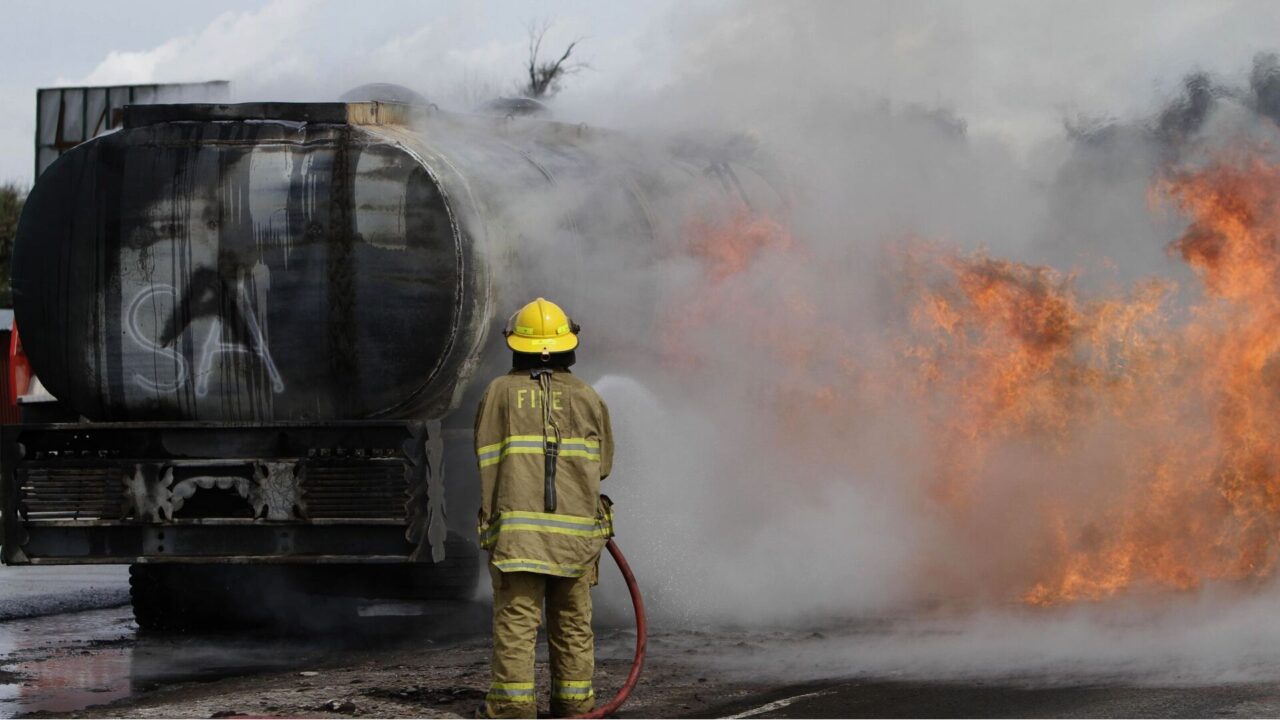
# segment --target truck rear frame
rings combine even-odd
[[[6,564],[163,563],[400,563],[443,559],[443,483],[425,424],[419,421],[358,421],[317,424],[291,423],[237,424],[185,422],[30,424],[0,427],[0,498],[3,510],[3,559]]]

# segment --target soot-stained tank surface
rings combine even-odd
[[[390,102],[134,106],[125,109],[125,128],[72,148],[44,172],[28,197],[15,242],[13,285],[17,320],[32,367],[54,395],[91,421],[314,422],[371,419],[435,419],[465,430],[483,384],[470,381],[506,371],[511,357],[496,329],[532,296],[553,297],[587,328],[594,367],[651,359],[658,309],[667,286],[655,273],[664,258],[680,254],[691,222],[785,207],[785,186],[766,158],[737,142],[637,136],[530,117],[459,114]]]
[[[235,421],[352,419],[410,415],[432,396],[430,388],[448,373],[464,304],[464,247],[445,194],[425,163],[405,148],[354,123],[223,117],[184,120],[179,117],[133,127],[95,139],[64,154],[33,187],[20,223],[14,258],[15,305],[27,352],[49,391],[91,420],[190,420]]]

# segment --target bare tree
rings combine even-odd
[[[5,182],[0,184],[0,307],[12,307],[10,284],[10,264],[13,245],[19,217],[22,211],[27,192],[26,188],[15,183]]]
[[[539,57],[545,36],[553,23],[544,20],[540,27],[532,22],[528,27],[529,43],[529,54],[527,66],[528,79],[523,91],[527,97],[537,99],[549,98],[560,90],[563,79],[590,66],[580,62],[569,62],[575,48],[584,38],[577,38],[570,43],[556,61],[541,61]]]

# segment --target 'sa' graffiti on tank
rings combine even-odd
[[[282,393],[286,386],[271,353],[248,290],[242,281],[237,281],[233,288],[220,288],[215,275],[212,279],[197,272],[184,295],[170,284],[154,284],[141,289],[130,302],[126,315],[126,330],[132,342],[173,364],[173,379],[167,382],[136,372],[131,377],[135,384],[153,393],[172,393],[185,386],[192,378],[189,359],[178,349],[178,340],[185,331],[197,332],[193,322],[204,317],[209,318],[208,326],[198,343],[199,356],[195,358],[195,394],[200,397],[207,396],[216,361],[224,354],[248,354],[256,357],[268,373],[274,393]],[[163,304],[170,308],[158,336],[146,332],[143,327],[147,320],[158,321]],[[220,310],[220,290],[231,290],[232,302],[226,318]]]

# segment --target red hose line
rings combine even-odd
[[[636,624],[636,646],[634,660],[628,677],[614,698],[607,704],[579,717],[586,718],[605,718],[618,710],[625,702],[633,691],[641,673],[645,657],[647,644],[647,623],[643,600],[635,577],[623,554],[611,537],[606,546],[617,565],[628,587],[634,608]]]

